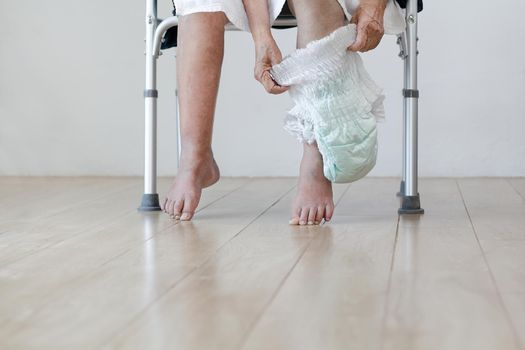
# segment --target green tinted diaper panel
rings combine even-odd
[[[384,120],[383,95],[381,90],[372,80],[364,68],[361,58],[357,53],[347,51],[347,47],[355,40],[355,25],[348,25],[338,29],[325,38],[313,42],[303,49],[299,49],[272,68],[271,73],[277,83],[290,87],[289,93],[295,104],[286,117],[284,128],[303,142],[312,143],[316,140],[324,163],[324,176],[333,182],[351,182],[363,177],[375,166],[378,148],[376,122]]]

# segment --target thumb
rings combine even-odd
[[[356,52],[364,48],[367,38],[367,34],[365,28],[358,28],[357,30],[357,34],[356,39],[352,45],[350,45],[348,49],[352,51],[356,51]]]

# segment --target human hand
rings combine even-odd
[[[387,1],[383,0],[362,0],[352,17],[350,22],[357,25],[357,36],[355,42],[347,48],[352,51],[366,52],[375,48],[378,46],[384,34],[383,19]]]
[[[275,65],[282,61],[282,56],[281,52],[273,38],[269,37],[269,38],[259,41],[255,43],[256,49],[256,60],[254,72],[254,76],[264,87],[267,92],[273,94],[280,94],[288,90],[288,87],[278,85],[272,78],[270,74],[270,70],[274,64]]]

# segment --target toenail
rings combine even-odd
[[[182,220],[189,220],[190,218],[190,214],[188,213],[183,213],[180,218]]]
[[[313,225],[313,221],[308,221],[308,225]]]
[[[307,223],[304,221],[300,221],[299,223],[300,225],[304,225]]]
[[[320,223],[318,221],[314,221],[314,224],[317,225]]]

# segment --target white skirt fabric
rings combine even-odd
[[[224,12],[231,23],[238,28],[245,31],[250,31],[249,24],[242,0],[174,0],[178,15],[186,15],[199,12]],[[394,0],[388,0],[387,6],[385,11],[384,22],[385,34],[399,34],[405,29],[404,12]],[[281,11],[286,0],[268,0],[270,19],[272,23],[277,17]],[[348,22],[352,14],[359,4],[360,0],[337,0],[342,7]]]

